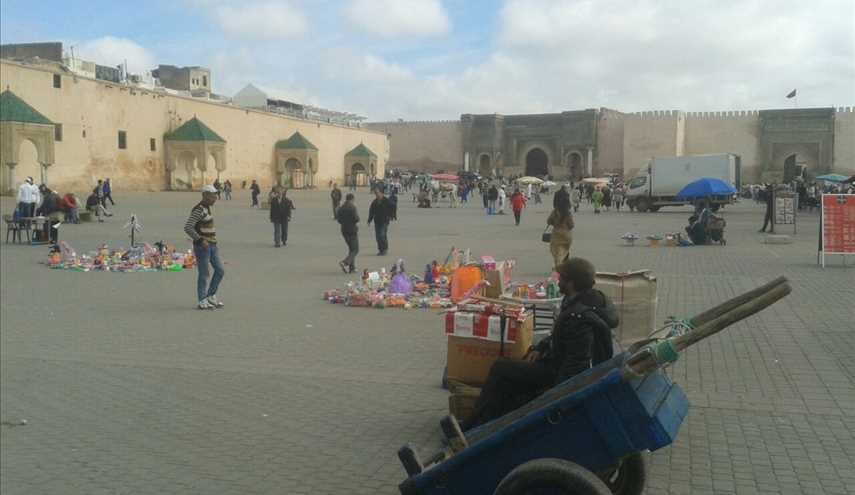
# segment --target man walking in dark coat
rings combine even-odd
[[[337,217],[337,211],[340,205],[342,197],[342,191],[338,188],[337,183],[334,183],[330,195],[332,203],[333,213],[333,218],[336,219]]]
[[[345,198],[345,202],[337,211],[337,220],[341,226],[341,232],[348,248],[348,256],[338,264],[345,273],[355,273],[355,259],[359,251],[358,234],[358,224],[360,220],[357,210],[354,204],[354,194],[348,193]]]
[[[369,225],[374,222],[376,240],[378,247],[378,256],[386,255],[388,251],[388,240],[387,238],[388,226],[393,217],[393,207],[388,198],[385,197],[382,186],[374,189],[375,197],[370,206],[369,211],[369,216],[367,222]]]
[[[770,232],[774,233],[774,224],[772,220],[774,197],[774,189],[772,184],[767,184],[762,194],[764,197],[766,207],[764,221],[763,225],[759,232],[765,233],[767,226],[770,226]]]
[[[293,203],[286,195],[287,190],[280,186],[276,186],[270,197],[270,219],[274,226],[274,244],[276,248],[287,245],[288,229],[288,224],[291,219],[291,213],[295,208]]]
[[[562,210],[570,210],[570,196],[567,190],[565,185],[562,185],[560,189],[554,194],[553,201],[553,209]]]
[[[259,186],[256,180],[252,180],[252,183],[250,187],[251,193],[251,207],[259,207],[258,198],[261,191]]]

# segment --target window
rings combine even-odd
[[[55,136],[55,141],[59,142],[62,141],[62,135],[63,137],[62,130],[62,124],[54,124],[55,130],[54,134]]]
[[[647,180],[647,176],[640,176],[634,178],[630,181],[628,185],[630,189],[632,189],[640,187],[646,184]]]
[[[126,135],[126,131],[120,131],[122,130],[118,131],[118,148],[121,149],[125,149],[127,148]]]
[[[202,85],[203,87],[207,87],[208,86],[208,82],[207,77],[208,76],[204,75],[202,77]]]
[[[150,151],[156,151],[156,142],[155,138],[150,138]]]
[[[61,88],[61,76],[58,74],[54,74],[53,77],[53,87],[56,88]]]

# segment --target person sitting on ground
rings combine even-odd
[[[691,242],[696,245],[703,245],[707,243],[707,227],[712,216],[712,213],[708,206],[709,203],[703,200],[696,203],[696,213],[689,217],[689,224],[685,229]]]
[[[617,327],[619,319],[615,306],[607,296],[594,288],[596,270],[590,262],[581,258],[572,258],[559,266],[559,288],[565,296],[550,336],[531,349],[523,362],[500,357],[492,366],[487,379],[470,417],[461,425],[462,429],[467,430],[495,419],[525,404],[547,389],[614,357],[612,329]]]

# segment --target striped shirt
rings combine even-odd
[[[214,226],[212,206],[207,206],[200,202],[194,206],[185,224],[184,229],[185,233],[193,240],[194,244],[200,243],[203,239],[212,244],[216,244],[216,232]]]

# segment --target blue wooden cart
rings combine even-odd
[[[690,319],[681,321],[683,330],[666,338],[639,343],[628,351],[550,389],[524,406],[480,427],[463,433],[452,415],[444,419],[442,425],[449,447],[423,462],[412,447],[406,446],[399,450],[399,456],[409,476],[398,486],[403,495],[429,494],[444,495],[512,495],[532,493],[551,493],[585,495],[634,495],[643,492],[645,478],[642,452],[656,450],[673,443],[690,407],[684,392],[662,372],[662,368],[675,360],[682,349],[770,305],[791,292],[786,280],[782,277]]]

